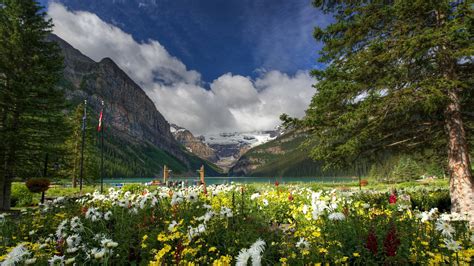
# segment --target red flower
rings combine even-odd
[[[376,255],[378,251],[378,247],[377,238],[373,230],[371,230],[368,235],[367,238],[365,247],[370,251],[375,255]]]
[[[293,197],[291,192],[290,191],[288,198],[289,201],[293,201],[294,198]]]
[[[396,227],[393,224],[387,233],[387,234],[384,241],[384,250],[386,255],[390,257],[396,256],[397,250],[400,245],[400,241],[397,235]]]
[[[275,186],[278,187],[279,186],[279,182],[277,181],[275,181]]]
[[[392,193],[389,198],[389,203],[392,204],[396,204],[397,200],[397,198],[396,194]]]

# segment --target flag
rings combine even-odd
[[[99,133],[102,129],[102,122],[103,114],[103,110],[101,110],[99,118],[99,121],[97,131],[99,131]]]

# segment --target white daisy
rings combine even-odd
[[[47,261],[49,262],[51,266],[56,265],[62,265],[64,262],[64,256],[59,256],[55,255],[50,259]]]
[[[232,210],[230,208],[226,207],[222,207],[220,213],[221,217],[228,218],[232,217],[233,215]]]
[[[110,211],[106,212],[104,215],[104,219],[107,221],[111,220],[112,216],[112,212]]]
[[[436,224],[436,229],[441,232],[441,234],[445,236],[450,238],[452,237],[452,233],[454,233],[454,228],[446,221],[438,220],[438,222]]]
[[[178,224],[174,219],[169,225],[168,227],[168,231],[172,231]]]
[[[16,265],[24,259],[24,257],[30,254],[28,250],[23,244],[19,244],[9,252],[4,260],[1,265],[12,266]]]
[[[198,199],[198,194],[195,192],[189,192],[186,199],[190,202],[196,202]]]
[[[256,198],[260,197],[260,194],[259,193],[255,193],[251,195],[250,199],[253,200],[258,199]]]
[[[236,259],[236,266],[247,266],[247,263],[251,255],[250,254],[248,250],[248,249],[243,248],[239,253]]]
[[[305,204],[302,209],[303,214],[306,215],[309,209],[309,207]]]
[[[309,249],[310,245],[308,241],[307,242],[304,238],[300,238],[298,242],[297,241],[296,246],[297,248],[305,250],[305,249]]]
[[[35,264],[37,259],[35,258],[32,258],[25,260],[25,262],[26,265],[31,265]]]
[[[329,214],[328,218],[331,220],[335,220],[340,221],[345,219],[345,215],[342,213],[338,212],[334,212],[334,213]]]
[[[266,243],[261,239],[260,238],[253,244],[252,244],[248,251],[249,252],[252,259],[252,264],[253,266],[257,266],[261,265],[261,262],[262,254],[264,251]]]
[[[447,249],[453,251],[457,252],[458,251],[462,248],[461,247],[455,240],[449,239],[445,239],[444,241]]]

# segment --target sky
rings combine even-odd
[[[315,91],[312,86],[316,81],[307,73],[310,69],[324,67],[317,63],[318,50],[322,47],[312,37],[313,27],[329,25],[330,18],[311,6],[310,0],[130,0],[41,0],[41,4],[47,8],[48,15],[53,19],[55,33],[95,61],[99,61],[105,57],[110,57],[138,84],[142,87],[168,121],[191,130],[194,134],[203,134],[225,132],[243,132],[271,129],[280,124],[279,117],[282,112],[293,116],[302,117]]]

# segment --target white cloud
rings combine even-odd
[[[276,71],[262,72],[260,77],[254,80],[248,77],[227,73],[214,80],[210,85],[210,90],[203,89],[200,74],[196,71],[187,69],[185,65],[178,59],[169,54],[159,42],[152,40],[142,43],[136,42],[131,35],[114,26],[103,21],[97,15],[87,12],[73,12],[68,10],[60,4],[52,2],[49,6],[48,13],[55,25],[54,32],[86,55],[99,62],[103,57],[110,57],[136,82],[140,85],[154,102],[157,108],[169,122],[175,123],[186,128],[197,134],[236,131],[247,131],[271,129],[279,124],[279,115],[284,112],[294,116],[301,117],[308,105],[314,92],[311,86],[315,81],[305,72],[299,72],[292,76]]]

